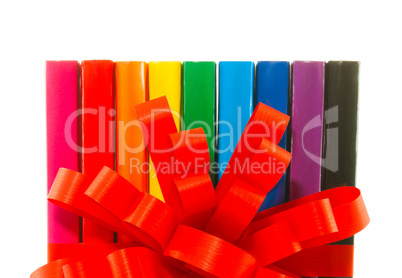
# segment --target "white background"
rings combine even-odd
[[[166,1],[158,3],[143,0],[138,3],[110,1],[110,5],[97,1],[10,1],[0,3],[0,105],[1,133],[0,201],[0,277],[28,277],[31,272],[46,262],[46,153],[44,61],[48,59],[98,59],[103,58],[117,60],[249,60],[361,60],[359,115],[359,151],[357,184],[361,189],[372,220],[369,227],[356,236],[355,277],[402,277],[400,266],[402,257],[401,228],[401,147],[401,58],[401,9],[390,2],[384,1],[373,3],[334,0],[333,5],[323,1],[312,2],[308,1],[272,3],[262,2],[231,1],[226,3],[215,1]]]

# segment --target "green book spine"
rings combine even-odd
[[[188,61],[183,63],[183,124],[184,130],[192,129],[201,127],[205,132],[209,147],[210,160],[211,164],[215,162],[215,131],[216,87],[216,66],[215,62],[190,62]],[[211,171],[211,177],[215,185],[216,177]]]

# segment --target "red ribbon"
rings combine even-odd
[[[208,174],[209,164],[208,145],[202,129],[178,132],[165,97],[139,105],[136,109],[151,157],[156,169],[166,163],[187,165],[185,175],[179,171],[157,171],[157,175],[166,203],[146,193],[140,192],[131,184],[111,169],[104,167],[93,181],[83,174],[66,169],[60,169],[48,197],[49,201],[65,209],[132,238],[140,244],[96,244],[92,245],[80,244],[49,247],[52,255],[49,259],[61,259],[49,263],[32,273],[31,278],[46,277],[248,277],[264,277],[279,278],[305,276],[353,276],[353,246],[325,245],[349,237],[363,229],[370,221],[359,190],[351,187],[343,187],[314,194],[256,214],[265,196],[279,180],[290,161],[290,154],[277,146],[289,120],[287,116],[261,103],[257,106],[215,191]],[[273,161],[279,165],[269,175],[261,169],[265,161]],[[252,172],[236,172],[236,163],[247,163],[255,166]]]

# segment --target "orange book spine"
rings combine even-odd
[[[148,153],[144,143],[142,130],[137,118],[134,106],[143,103],[148,100],[148,64],[144,62],[116,62],[115,68],[116,90],[116,160],[117,170],[119,174],[131,183],[138,189],[143,192],[149,192],[148,177]],[[133,240],[123,235],[117,235],[117,242],[130,242]]]
[[[139,124],[134,107],[135,105],[143,103],[148,100],[148,64],[144,62],[116,62],[116,111],[117,120],[116,124],[117,130],[117,147],[116,152],[118,173],[130,182],[141,191],[148,192],[148,170],[147,166],[148,160],[148,154],[145,148],[141,126]]]

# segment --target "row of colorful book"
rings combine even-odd
[[[210,153],[210,173],[214,183],[218,182],[255,107],[261,102],[291,116],[291,123],[279,146],[292,153],[292,161],[286,173],[274,188],[267,195],[261,210],[323,190],[345,185],[355,186],[358,80],[359,63],[346,61],[314,62],[303,61],[287,62],[219,62],[218,69],[215,62],[115,62],[107,60],[87,60],[80,63],[76,61],[48,61],[46,70],[47,84],[48,191],[59,168],[63,167],[79,171],[90,176],[95,176],[104,165],[115,170],[140,190],[146,191],[163,200],[155,173],[158,169],[154,169],[145,148],[141,128],[136,118],[134,105],[166,95],[178,129],[190,129],[202,127],[207,137]],[[49,221],[48,236],[49,243],[110,242],[124,242],[128,239],[87,220],[69,213],[49,203],[48,217]],[[344,243],[353,245],[353,238]],[[269,161],[267,168],[276,161]]]

